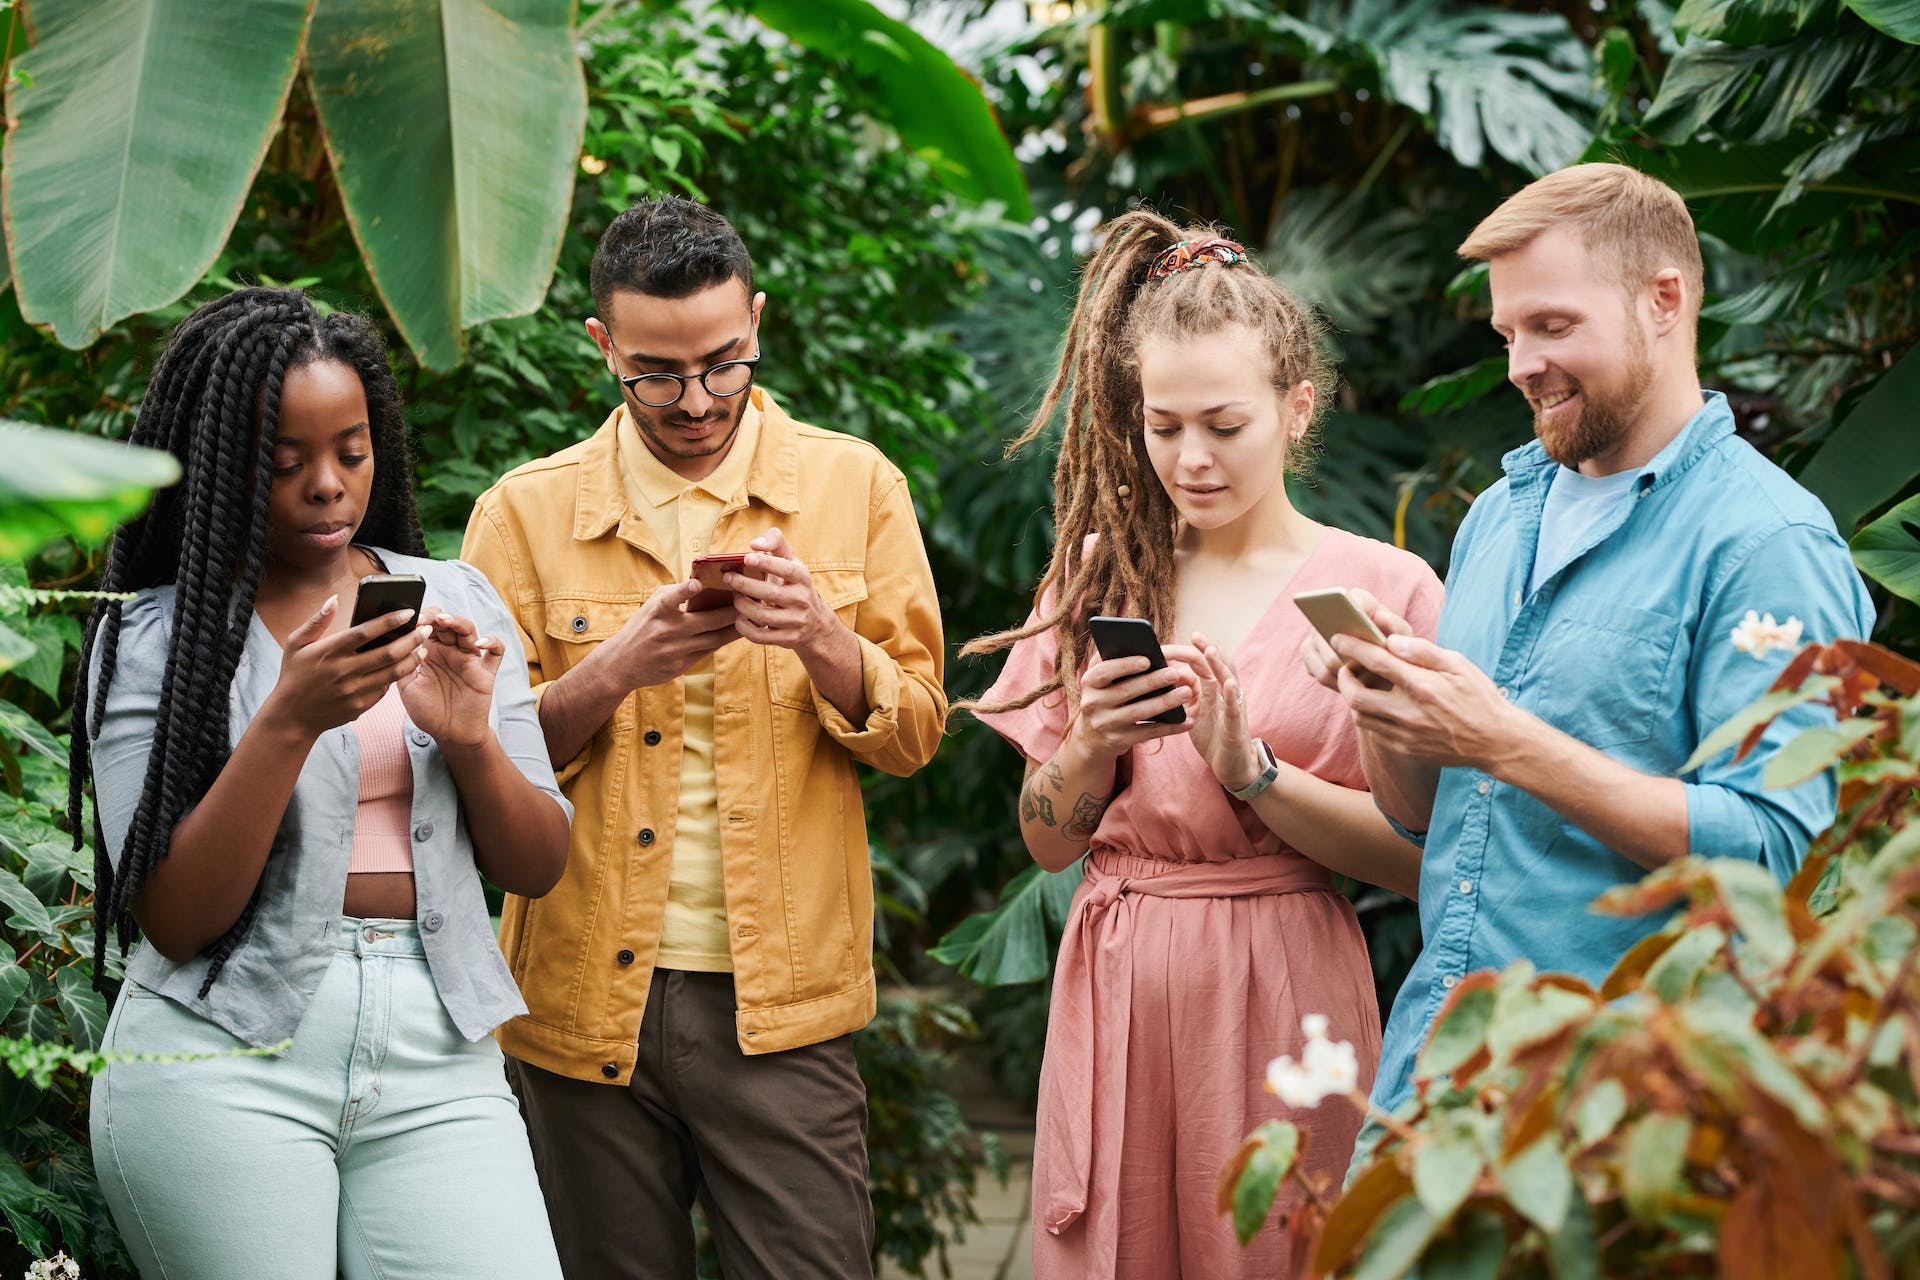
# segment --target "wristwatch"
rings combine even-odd
[[[1254,741],[1259,759],[1262,764],[1262,771],[1247,785],[1239,789],[1226,789],[1237,799],[1250,802],[1268,788],[1279,775],[1279,764],[1270,746],[1262,739],[1256,737]]]

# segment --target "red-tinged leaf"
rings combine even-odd
[[[1526,1149],[1547,1133],[1554,1121],[1558,1102],[1558,1091],[1542,1087],[1531,1090],[1531,1099],[1523,1104],[1518,1094],[1508,1109],[1508,1125],[1501,1144],[1500,1156],[1502,1163],[1510,1162],[1517,1153]],[[1544,1081],[1545,1073],[1535,1073]]]
[[[1591,984],[1574,974],[1550,972],[1539,976],[1536,983],[1541,986],[1549,986],[1583,995],[1591,999],[1597,999],[1597,993]]]
[[[1244,1140],[1226,1166],[1222,1170],[1216,1183],[1216,1215],[1225,1216],[1232,1212],[1235,1190],[1254,1153],[1263,1143],[1257,1132]]]
[[[1787,885],[1785,892],[1788,899],[1804,905],[1808,901],[1834,855],[1832,851],[1824,849],[1809,854]]]
[[[1846,639],[1834,641],[1831,647],[1839,651],[1887,685],[1908,697],[1920,692],[1920,664],[1873,643]]]
[[[1494,989],[1500,976],[1494,971],[1479,971],[1468,975],[1458,984],[1437,1015],[1427,1041],[1416,1061],[1415,1076],[1429,1079],[1450,1073],[1485,1046],[1487,1028],[1496,1002]]]
[[[1842,683],[1834,677],[1818,676],[1802,684],[1797,680],[1792,684],[1777,686],[1708,734],[1677,772],[1682,775],[1690,773],[1731,746],[1739,744],[1734,760],[1744,758],[1773,719],[1785,710],[1822,697]]]
[[[1845,1212],[1853,1259],[1860,1272],[1861,1280],[1891,1280],[1891,1272],[1877,1240],[1872,1232],[1858,1197],[1849,1195],[1845,1201]]]
[[[1645,936],[1628,950],[1605,980],[1599,994],[1602,1000],[1611,1001],[1639,988],[1648,970],[1682,935],[1679,931],[1665,931]]]
[[[1851,755],[1860,744],[1884,730],[1884,723],[1876,717],[1844,719],[1831,726],[1824,725],[1805,729],[1778,749],[1764,766],[1761,785],[1770,789],[1791,789],[1819,775]]]
[[[1770,693],[1799,688],[1808,675],[1819,666],[1824,670],[1823,658],[1831,659],[1825,647],[1815,643],[1804,647],[1783,669],[1769,688]]]
[[[1628,1130],[1621,1152],[1622,1186],[1631,1214],[1649,1224],[1658,1221],[1664,1202],[1687,1189],[1682,1181],[1690,1124],[1685,1114],[1652,1113],[1642,1117]]]
[[[1804,1204],[1770,1179],[1761,1178],[1748,1183],[1735,1194],[1721,1223],[1718,1256],[1721,1280],[1841,1280],[1845,1273],[1844,1254],[1838,1238],[1818,1232],[1808,1219]]]
[[[1319,1272],[1330,1273],[1348,1268],[1363,1241],[1386,1210],[1412,1193],[1411,1177],[1390,1157],[1377,1159],[1355,1178],[1332,1208],[1321,1234],[1313,1265]]]

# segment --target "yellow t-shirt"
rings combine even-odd
[[[682,676],[685,703],[677,822],[671,849],[672,864],[656,967],[707,972],[732,971],[722,873],[714,750],[714,661],[708,656]],[[760,430],[760,412],[749,400],[730,451],[713,473],[701,481],[688,481],[667,468],[649,451],[628,411],[622,410],[618,427],[618,453],[623,491],[631,511],[643,519],[659,544],[662,562],[684,582],[694,557],[711,552],[712,533],[723,509],[742,495]]]

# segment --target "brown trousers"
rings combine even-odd
[[[694,1280],[696,1244],[689,1214],[697,1197],[710,1226],[726,1280],[870,1280],[874,1224],[867,1182],[866,1097],[849,1036],[785,1052],[747,1057],[737,1047],[732,975],[656,969],[639,1037],[639,1057],[628,1087],[578,1081],[509,1058],[509,1078],[521,1103],[563,1270],[570,1280]]]

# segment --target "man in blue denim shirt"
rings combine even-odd
[[[1870,601],[1825,507],[1736,435],[1724,396],[1700,389],[1694,351],[1703,268],[1690,216],[1672,189],[1622,166],[1589,163],[1540,179],[1507,201],[1461,245],[1462,256],[1489,261],[1494,327],[1508,344],[1509,378],[1534,408],[1537,440],[1504,457],[1505,476],[1477,499],[1456,538],[1436,645],[1413,637],[1403,621],[1361,600],[1391,638],[1388,649],[1344,639],[1307,651],[1309,666],[1344,693],[1360,730],[1367,775],[1381,809],[1424,850],[1419,895],[1424,946],[1389,1016],[1372,1100],[1390,1112],[1411,1098],[1413,1062],[1440,1007],[1464,974],[1526,958],[1542,970],[1572,972],[1597,986],[1623,953],[1661,921],[1592,914],[1596,896],[1687,854],[1755,859],[1785,882],[1835,811],[1831,773],[1789,790],[1766,790],[1761,776],[1772,753],[1822,716],[1817,706],[1782,714],[1742,761],[1725,752],[1686,776],[1678,771],[1704,737],[1763,693],[1790,655],[1741,652],[1730,638],[1749,611],[1801,620],[1805,642],[1864,636],[1874,620]]]

